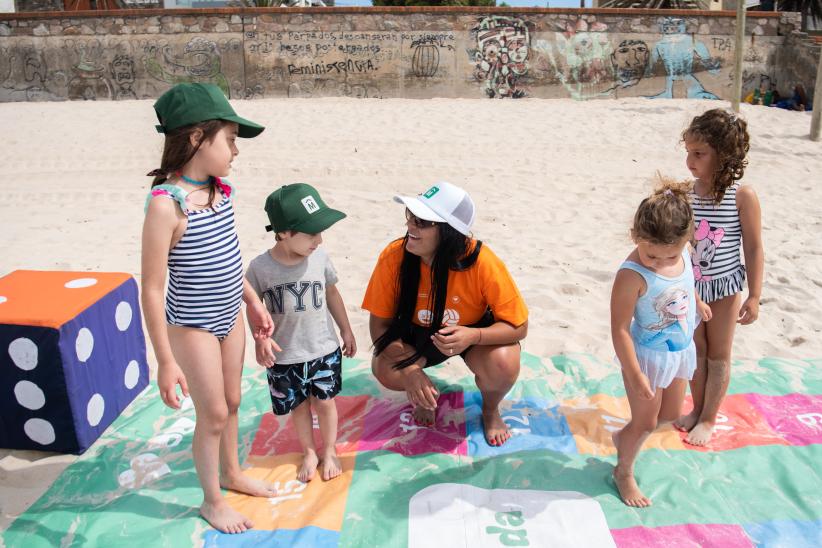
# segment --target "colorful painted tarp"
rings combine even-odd
[[[191,406],[176,412],[163,406],[153,384],[77,462],[70,466],[46,493],[1,536],[6,546],[378,546],[730,546],[821,546],[822,537],[822,360],[763,360],[735,363],[730,394],[723,406],[717,435],[710,449],[689,447],[671,428],[651,436],[636,464],[640,485],[655,502],[650,509],[633,509],[621,504],[610,477],[616,454],[609,438],[628,418],[628,408],[617,367],[590,356],[557,356],[547,363],[525,354],[521,378],[504,402],[503,417],[516,434],[504,447],[489,447],[483,440],[479,418],[480,400],[472,379],[460,361],[439,371],[440,407],[436,429],[415,426],[403,395],[381,392],[366,363],[347,360],[344,365],[344,388],[337,400],[340,417],[339,451],[345,472],[333,481],[298,482],[299,445],[290,423],[271,414],[262,369],[246,368],[240,417],[241,457],[252,475],[276,482],[279,496],[261,500],[230,493],[230,502],[253,519],[257,528],[241,535],[223,535],[210,528],[196,513],[202,498],[189,452],[195,412]]]

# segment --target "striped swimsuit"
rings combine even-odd
[[[743,288],[745,277],[745,269],[740,260],[740,253],[742,230],[735,197],[740,184],[736,182],[726,189],[722,202],[716,205],[711,197],[701,197],[692,192],[691,199],[695,224],[695,235],[692,244],[694,249],[691,257],[697,293],[704,302],[709,303],[740,292]]]
[[[233,329],[241,306],[243,291],[243,268],[238,239],[236,234],[231,196],[234,188],[217,178],[216,184],[223,197],[214,207],[193,211],[187,209],[185,198],[187,194],[183,189],[174,185],[158,185],[151,190],[148,200],[155,196],[164,196],[177,200],[188,220],[185,232],[168,255],[169,280],[166,304],[166,319],[169,324],[207,330],[222,341]]]

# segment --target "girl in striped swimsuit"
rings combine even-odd
[[[220,178],[226,176],[237,153],[236,137],[256,137],[264,128],[237,116],[218,87],[210,84],[179,84],[164,94],[154,105],[159,120],[158,131],[166,135],[160,169],[149,173],[155,177],[147,202],[142,239],[142,302],[148,330],[158,363],[158,385],[162,399],[170,408],[181,408],[175,386],[179,384],[185,397],[191,394],[197,417],[192,449],[195,466],[205,496],[199,513],[215,528],[226,533],[240,533],[253,526],[250,521],[227,505],[220,487],[258,496],[270,497],[276,494],[272,486],[242,475],[238,457],[238,415],[245,336],[240,308],[243,300],[247,305],[247,315],[255,338],[267,338],[274,329],[269,314],[244,277],[233,212],[234,187]],[[168,294],[164,304],[165,270],[169,272]]]
[[[691,196],[695,227],[691,258],[697,293],[712,309],[712,321],[698,325],[694,337],[697,353],[697,369],[690,384],[694,406],[693,410],[676,421],[675,425],[681,430],[688,432],[685,441],[694,445],[705,445],[711,440],[720,405],[729,386],[732,344],[736,324],[748,325],[758,318],[764,266],[764,255],[761,237],[761,215],[759,201],[753,188],[739,184],[747,164],[746,155],[749,149],[747,123],[736,114],[722,109],[712,109],[695,118],[683,134],[687,155],[687,166],[696,179]],[[749,296],[743,301],[741,296],[747,274]],[[740,262],[740,247],[744,252],[745,263]]]

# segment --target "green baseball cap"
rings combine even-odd
[[[268,215],[271,224],[265,227],[267,231],[282,232],[289,230],[311,234],[317,234],[327,229],[340,220],[347,216],[342,212],[328,207],[319,195],[316,189],[304,182],[286,185],[271,193],[266,199],[265,210]]]
[[[181,127],[209,120],[221,120],[238,123],[238,136],[242,138],[252,138],[260,134],[265,127],[238,116],[219,87],[213,84],[191,83],[183,83],[176,85],[166,92],[155,102],[154,108],[160,123],[155,127],[159,133],[165,133]]]

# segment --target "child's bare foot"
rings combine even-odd
[[[244,474],[240,473],[235,475],[220,477],[220,485],[222,488],[258,497],[275,497],[277,492],[273,485],[264,481],[249,477]]]
[[[302,482],[306,483],[312,480],[317,469],[319,461],[317,454],[314,450],[307,450],[304,456],[303,461],[297,475],[297,479]]]
[[[335,450],[331,449],[330,451],[324,452],[323,456],[320,462],[321,477],[325,481],[335,478],[342,473],[342,469],[341,464]]]
[[[641,508],[650,506],[653,502],[643,494],[639,488],[632,473],[626,474],[622,474],[618,466],[614,468],[613,477],[620,495],[624,503],[629,506]]]
[[[433,426],[435,423],[435,410],[431,410],[418,406],[413,409],[412,413],[415,423],[422,426]]]
[[[695,410],[687,415],[681,415],[678,419],[674,421],[674,427],[683,432],[687,432],[693,429],[696,425],[698,421],[699,417],[699,413],[696,413]]]
[[[693,427],[685,438],[685,442],[697,446],[705,446],[710,441],[714,431],[714,428],[712,424],[705,422],[700,422]]]
[[[203,503],[200,508],[200,514],[212,527],[224,533],[234,534],[243,532],[253,527],[252,522],[247,518],[229,506],[226,502],[221,500],[217,503]]]
[[[500,416],[498,409],[496,408],[490,411],[482,410],[482,419],[485,433],[485,437],[488,444],[494,446],[501,446],[512,436],[509,429]]]

